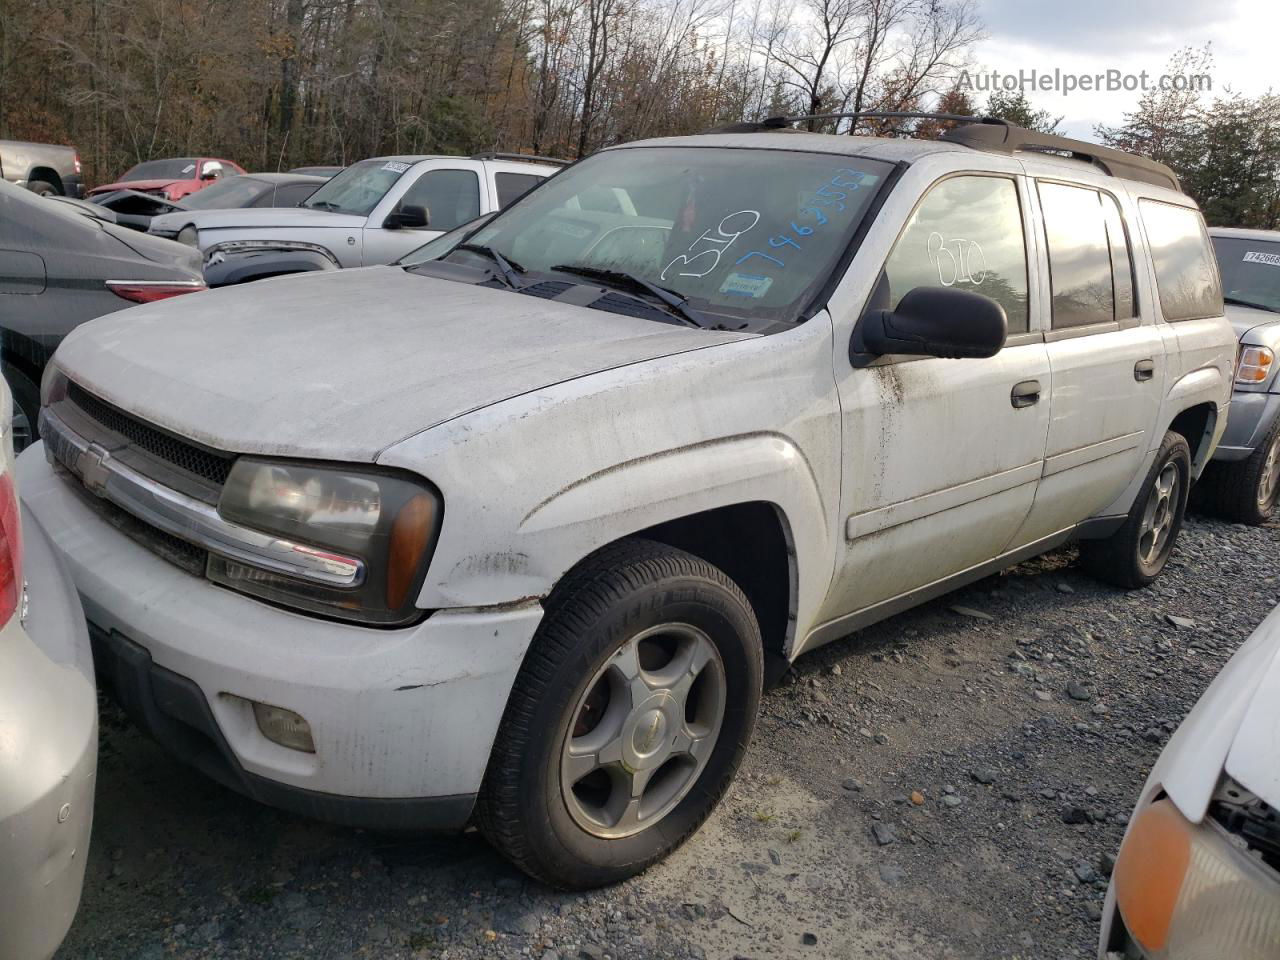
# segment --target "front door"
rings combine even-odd
[[[1010,327],[1007,346],[990,359],[883,358],[860,370],[837,351],[836,372],[842,415],[841,551],[826,611],[830,620],[868,609],[991,560],[1007,550],[1030,510],[1040,475],[1048,427],[1048,408],[1039,398],[1049,390],[1049,365],[1040,334],[1029,329],[1024,183],[1019,177],[964,173],[935,182],[910,215],[884,265],[871,306],[893,309],[906,292],[920,286],[956,287],[988,295],[1004,306]]]
[[[383,226],[386,218],[385,201],[376,208],[365,229],[364,265],[391,263],[447,231],[475,219],[481,212],[481,197],[479,176],[476,170],[456,168],[432,168],[424,171],[412,183],[396,185],[404,191],[394,203],[392,210],[399,211],[409,207],[418,207],[427,213],[428,221],[424,227],[389,229]]]

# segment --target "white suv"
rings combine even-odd
[[[565,165],[564,161],[492,152],[471,157],[435,156],[399,156],[374,158],[354,163],[323,184],[296,207],[181,211],[152,219],[149,232],[196,246],[209,258],[221,254],[269,251],[311,252],[337,268],[391,263],[437,236],[486,213],[502,209]]]
[[[380,827],[460,827],[474,817],[497,847],[534,877],[570,888],[604,884],[638,872],[691,836],[725,792],[749,743],[763,684],[804,651],[1077,537],[1090,570],[1126,588],[1144,586],[1161,572],[1180,530],[1188,488],[1212,453],[1225,421],[1235,350],[1202,217],[1167,168],[1136,157],[984,122],[929,142],[759,130],[629,143],[585,159],[488,221],[439,260],[293,278],[135,309],[79,328],[62,343],[44,383],[43,448],[20,458],[21,490],[68,560],[92,626],[101,667],[141,725],[186,759],[250,796],[309,814]]]

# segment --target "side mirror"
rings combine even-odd
[[[204,164],[201,174],[201,180],[214,180],[220,178],[223,174],[223,168],[220,163],[213,161]]]
[[[985,358],[993,356],[1003,347],[1007,336],[1007,319],[1003,306],[987,296],[966,290],[944,287],[916,287],[903,296],[896,310],[870,310],[864,315],[855,335],[854,350],[879,355],[899,354],[953,358]],[[861,348],[855,343],[860,338]]]
[[[429,211],[425,206],[417,205],[404,205],[388,215],[383,224],[385,229],[422,228],[429,225]]]

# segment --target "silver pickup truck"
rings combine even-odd
[[[80,198],[84,195],[81,164],[77,150],[72,146],[0,140],[0,177],[18,186],[24,186],[36,193],[44,195],[59,195]]]

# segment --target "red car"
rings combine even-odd
[[[244,169],[229,160],[210,158],[172,158],[146,161],[132,167],[116,182],[95,187],[87,193],[89,197],[123,189],[130,189],[163,197],[169,200],[176,200],[195,192],[225,176],[245,173]]]

